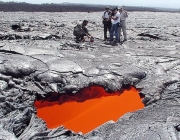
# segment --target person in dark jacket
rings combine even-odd
[[[86,21],[85,19],[82,24],[79,24],[74,27],[73,35],[76,36],[76,42],[79,43],[79,42],[84,40],[84,36],[86,36],[91,39],[89,40],[92,41],[93,39],[93,38],[88,31],[88,29],[86,27],[88,23],[87,19]]]
[[[102,15],[103,22],[104,28],[104,41],[108,40],[107,39],[107,32],[108,30],[110,35],[111,25],[112,25],[111,22],[111,12],[108,6],[107,8],[106,6],[105,10]]]

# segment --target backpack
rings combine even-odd
[[[111,11],[110,12],[109,10],[108,15],[111,15]],[[106,11],[104,11],[104,16],[105,18]]]
[[[76,25],[74,28],[73,34],[75,37],[78,33],[80,29],[79,30],[79,25]]]
[[[111,22],[112,21],[107,21],[103,20],[103,24],[106,24]],[[109,10],[108,15],[111,15],[113,13],[110,11]],[[106,11],[104,11],[104,16],[105,18]]]

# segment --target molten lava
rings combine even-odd
[[[49,96],[44,99],[38,100],[34,103],[37,108],[37,115],[41,118],[46,121],[48,128],[55,128],[61,125],[63,125],[67,128],[72,130],[76,132],[81,132],[86,133],[90,131],[104,123],[110,120],[114,120],[115,121],[123,115],[128,112],[135,111],[135,110],[143,108],[144,106],[139,95],[137,90],[133,87],[128,90],[124,90],[121,94],[120,92],[112,93],[107,93],[102,87],[96,86],[92,86],[87,88],[82,89],[79,93],[73,94],[61,94],[53,93]]]

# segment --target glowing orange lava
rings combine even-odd
[[[137,90],[133,87],[129,90],[124,90],[123,93],[118,92],[111,94],[107,93],[102,87],[96,86],[92,86],[82,90],[78,93],[74,95],[70,94],[71,95],[63,95],[55,94],[43,100],[35,101],[35,105],[37,108],[37,115],[41,118],[46,121],[48,128],[55,128],[61,125],[63,125],[67,128],[72,130],[76,132],[81,132],[86,133],[92,130],[102,124],[110,120],[114,120],[115,121],[123,115],[128,112],[134,111],[143,108],[144,106],[139,95]]]

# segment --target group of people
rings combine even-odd
[[[121,30],[123,33],[123,42],[126,41],[127,41],[126,22],[126,17],[127,19],[128,15],[127,11],[124,10],[122,6],[119,6],[111,10],[110,9],[109,7],[106,7],[104,13],[103,11],[102,19],[104,27],[104,41],[108,41],[107,40],[116,42],[121,42]],[[90,34],[87,29],[86,26],[88,23],[87,19],[86,21],[85,19],[82,24],[79,24],[74,27],[73,35],[76,36],[76,42],[84,41],[84,36],[87,36],[90,40],[92,43],[94,40],[94,39]],[[107,30],[108,32],[109,30],[110,38],[108,38],[107,34]],[[115,39],[114,37],[115,35]]]
[[[106,7],[104,12],[102,16],[104,27],[104,40],[107,40],[108,39],[107,35],[107,31],[109,31],[110,37],[110,41],[120,42],[122,40],[120,39],[121,33],[122,30],[123,34],[123,41],[127,41],[126,23],[126,17],[127,19],[128,15],[127,11],[124,10],[122,6],[119,6],[115,8],[111,10],[110,11],[109,7]],[[113,37],[115,36],[115,41]]]

